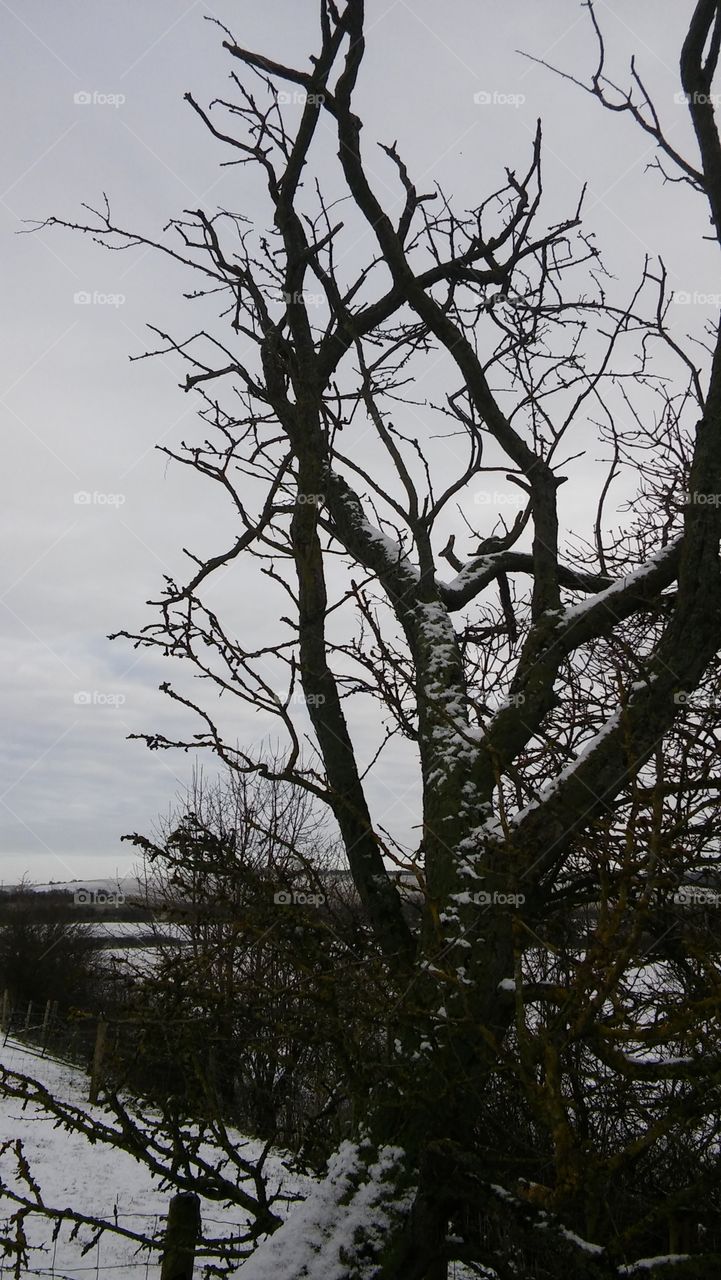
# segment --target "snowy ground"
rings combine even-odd
[[[97,920],[89,922],[84,922],[83,927],[92,935],[100,939],[108,937],[115,938],[127,938],[131,940],[139,938],[163,939],[169,941],[184,941],[184,935],[177,925],[166,922],[138,921],[110,921]]]
[[[19,1101],[0,1097],[0,1142],[21,1137],[31,1170],[40,1183],[45,1202],[55,1207],[70,1207],[112,1220],[116,1211],[121,1225],[151,1233],[162,1226],[169,1199],[168,1191],[161,1191],[148,1170],[128,1154],[99,1144],[91,1145],[83,1136],[54,1129],[51,1120],[29,1106],[24,1112]],[[138,1256],[135,1245],[109,1233],[83,1258],[80,1243],[69,1241],[71,1226],[63,1226],[58,1241],[52,1243],[52,1225],[44,1218],[34,1218],[26,1223],[26,1233],[33,1246],[43,1246],[43,1252],[33,1251],[30,1269],[24,1275],[54,1277],[58,1280],[91,1280],[114,1276],[121,1280],[155,1280],[159,1273],[158,1257]],[[53,1061],[32,1055],[17,1043],[10,1042],[0,1050],[1,1064],[40,1080],[58,1097],[99,1114],[99,1110],[87,1106],[88,1079],[83,1073]],[[219,1237],[243,1226],[242,1210],[203,1200],[201,1208],[205,1234]],[[283,1181],[285,1190],[307,1194],[309,1184],[290,1176],[278,1157],[267,1162],[273,1177]],[[9,1262],[0,1259],[0,1277],[7,1280],[13,1273]],[[15,1162],[7,1155],[3,1158],[2,1173],[7,1180]],[[0,1208],[0,1218],[3,1222],[14,1209],[6,1199]],[[250,1143],[251,1148],[259,1149],[260,1144]]]
[[[37,1109],[0,1095],[0,1142],[21,1138],[31,1172],[40,1185],[45,1203],[57,1208],[65,1206],[112,1221],[115,1215],[122,1226],[152,1234],[162,1229],[170,1197],[146,1169],[127,1153],[99,1144],[91,1145],[83,1136],[54,1128],[51,1120]],[[349,1176],[356,1157],[350,1143],[345,1143],[332,1162],[329,1181],[319,1184],[289,1173],[280,1155],[268,1159],[266,1168],[274,1186],[281,1182],[284,1192],[306,1196],[305,1202],[291,1206],[292,1224],[270,1239],[237,1272],[250,1280],[293,1280],[300,1275],[312,1280],[336,1280],[339,1244],[351,1245],[353,1227],[371,1219],[381,1235],[393,1213],[393,1206],[383,1206],[382,1186],[365,1189],[340,1211],[333,1190]],[[60,1280],[156,1280],[160,1273],[159,1255],[139,1254],[134,1243],[108,1233],[83,1257],[81,1241],[70,1241],[71,1225],[63,1225],[57,1241],[52,1240],[52,1223],[40,1216],[26,1220],[25,1232],[32,1247],[30,1267],[22,1275]],[[10,1040],[0,1051],[0,1064],[41,1081],[54,1096],[100,1116],[101,1110],[87,1105],[88,1078],[82,1071],[29,1052],[25,1046]],[[244,1227],[242,1210],[203,1200],[201,1206],[204,1236],[218,1238]],[[11,1184],[14,1160],[7,1154],[0,1163],[0,1174]],[[13,1273],[11,1262],[0,1257],[0,1279],[9,1280]],[[0,1222],[5,1222],[15,1206],[0,1197]],[[451,1270],[452,1280],[470,1280],[470,1273],[459,1265]],[[238,1136],[238,1142],[247,1143],[247,1156],[260,1149],[260,1144]],[[199,1259],[195,1273],[199,1278],[204,1271]]]

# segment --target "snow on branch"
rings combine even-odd
[[[409,1212],[413,1196],[411,1191],[399,1196],[397,1190],[397,1173],[404,1154],[399,1148],[383,1147],[374,1156],[363,1146],[344,1141],[329,1162],[327,1175],[277,1232],[265,1240],[243,1267],[243,1280],[276,1280],[280,1277],[292,1277],[296,1280],[347,1280],[350,1265],[354,1266],[353,1275],[362,1280],[377,1275],[377,1260],[390,1229]],[[363,1237],[363,1259],[358,1256],[357,1240]]]

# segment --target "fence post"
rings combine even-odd
[[[49,1030],[54,1026],[57,1028],[58,1022],[58,1001],[53,999],[51,1006]],[[43,1049],[43,1057],[45,1052],[45,1046]]]
[[[91,1073],[89,1100],[92,1104],[97,1102],[102,1079],[102,1067],[107,1037],[108,1023],[101,1018],[97,1025],[96,1038]]]
[[[46,1004],[43,1020],[42,1029],[42,1056],[44,1056],[47,1044],[49,1029],[53,1008],[53,1000],[49,999]]]
[[[33,1002],[29,1000],[28,1004],[25,1021],[24,1028],[24,1032],[28,1033],[30,1027],[33,1004]]]
[[[185,1192],[175,1195],[170,1202],[165,1235],[160,1280],[193,1280],[196,1244],[201,1230],[200,1201],[197,1194]]]
[[[5,1001],[10,1001],[10,993],[6,989],[3,999],[3,1015],[6,1019],[4,1026],[3,1048],[7,1044],[13,1025],[15,1010],[14,1004],[10,1003],[6,1005]]]
[[[6,988],[3,993],[0,1017],[0,1029],[5,1032],[9,1031],[10,1021],[10,1013],[11,1007],[9,990]]]

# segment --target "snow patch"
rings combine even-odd
[[[678,538],[650,556],[648,560],[624,577],[618,580],[600,592],[565,608],[560,617],[561,626],[581,617],[599,604],[605,603],[608,599],[626,590],[639,582],[661,564],[671,553],[675,549]]]
[[[620,1275],[632,1275],[644,1270],[651,1270],[657,1267],[667,1265],[673,1265],[690,1260],[691,1255],[665,1255],[652,1258],[639,1259],[633,1263],[619,1266],[618,1270]]]
[[[394,1221],[408,1211],[413,1198],[410,1192],[399,1200],[395,1194],[394,1175],[403,1158],[403,1151],[392,1147],[381,1148],[376,1162],[366,1169],[358,1146],[345,1140],[330,1160],[327,1175],[275,1234],[261,1244],[255,1253],[242,1267],[243,1280],[277,1280],[281,1277],[296,1280],[344,1280],[351,1260],[359,1262],[358,1275],[372,1277],[378,1271],[373,1261],[356,1259],[356,1234],[362,1230],[366,1243],[369,1239],[379,1252]]]

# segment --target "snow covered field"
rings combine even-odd
[[[180,928],[172,923],[143,921],[110,921],[96,920],[83,925],[91,935],[100,939],[107,937],[132,939],[143,938],[182,941],[184,936]]]
[[[0,1096],[0,1142],[21,1138],[31,1171],[39,1182],[47,1205],[72,1208],[112,1220],[116,1213],[120,1225],[151,1234],[162,1227],[170,1196],[130,1154],[99,1144],[91,1145],[84,1136],[53,1128],[52,1121],[30,1105],[24,1112],[19,1101]],[[88,1280],[113,1276],[121,1280],[157,1280],[159,1265],[157,1256],[138,1255],[136,1244],[109,1233],[83,1258],[81,1242],[69,1240],[71,1225],[63,1225],[57,1242],[52,1241],[52,1223],[38,1216],[26,1221],[26,1233],[32,1246],[31,1265],[24,1275],[54,1277],[58,1280]],[[0,1061],[6,1067],[36,1078],[58,1097],[100,1115],[100,1109],[87,1106],[88,1079],[82,1072],[31,1054],[17,1043],[10,1042],[0,1050]],[[205,1235],[223,1236],[244,1225],[242,1210],[202,1200],[201,1207]],[[310,1182],[289,1174],[279,1157],[269,1157],[267,1170],[290,1192],[308,1193]],[[3,1178],[10,1182],[15,1159],[7,1152],[0,1166]],[[0,1259],[0,1277],[6,1280],[13,1274],[10,1261]],[[4,1223],[15,1207],[5,1199],[0,1210],[0,1218]],[[260,1149],[260,1144],[250,1141],[248,1154]],[[89,1239],[86,1229],[80,1235],[85,1240]]]
[[[38,1109],[0,1095],[0,1142],[21,1138],[30,1170],[39,1183],[46,1203],[56,1208],[68,1206],[149,1234],[162,1230],[170,1196],[133,1156],[57,1128]],[[344,1143],[331,1164],[329,1181],[319,1184],[288,1171],[280,1155],[269,1157],[266,1168],[274,1186],[281,1182],[284,1192],[307,1197],[305,1203],[292,1205],[293,1227],[267,1240],[237,1272],[250,1280],[294,1280],[297,1275],[313,1280],[334,1280],[338,1273],[338,1247],[351,1244],[353,1228],[362,1219],[372,1218],[381,1236],[394,1208],[383,1203],[382,1186],[366,1188],[340,1213],[334,1190],[351,1175],[356,1157],[351,1143]],[[79,1240],[70,1240],[72,1225],[64,1224],[55,1242],[51,1222],[33,1215],[24,1226],[31,1246],[31,1262],[22,1275],[69,1280],[157,1280],[160,1270],[159,1255],[139,1254],[136,1244],[107,1232],[85,1257],[81,1245],[90,1235],[84,1227]],[[0,1064],[38,1080],[59,1098],[100,1117],[102,1111],[87,1104],[88,1079],[84,1073],[47,1058],[41,1059],[15,1041],[0,1049]],[[223,1237],[245,1226],[242,1210],[202,1199],[201,1208],[204,1237]],[[13,1186],[15,1164],[10,1152],[0,1161],[0,1175]],[[470,1273],[461,1265],[451,1269],[452,1280],[470,1280]],[[0,1258],[0,1278],[9,1280],[13,1273],[11,1262]],[[0,1221],[5,1222],[15,1207],[5,1199],[0,1210]],[[259,1143],[238,1137],[238,1141],[247,1143],[247,1156],[261,1149]],[[200,1259],[196,1263],[196,1276],[204,1273]]]

